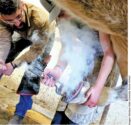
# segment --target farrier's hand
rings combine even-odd
[[[41,82],[46,85],[50,87],[56,86],[55,85],[56,81],[59,79],[62,73],[62,70],[58,67],[53,68],[55,69],[50,69],[46,68],[42,74],[42,77]]]
[[[93,86],[93,88],[92,86],[86,94],[87,100],[87,101],[83,104],[91,108],[92,107],[94,107],[98,104],[102,90],[98,87],[97,86]]]
[[[6,69],[3,74],[10,76],[14,70],[14,68],[11,63],[6,63],[5,67],[6,65]]]
[[[0,61],[0,78],[6,69],[5,63],[2,61]]]

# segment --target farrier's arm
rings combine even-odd
[[[84,104],[90,107],[92,107],[96,106],[98,102],[102,91],[108,77],[112,69],[114,62],[115,58],[114,54],[110,40],[110,38],[108,34],[103,33],[99,33],[101,46],[102,46],[104,54],[101,65],[99,73],[94,86],[87,92],[87,97],[88,99],[86,103]]]
[[[114,61],[115,61],[115,57],[112,46],[110,39],[110,36],[109,35],[102,32],[99,32],[100,42],[103,49],[104,54],[101,65],[100,69],[96,82],[96,86],[98,86],[98,88],[102,89],[105,84],[108,77],[113,67]]]
[[[6,28],[0,25],[0,62],[1,62],[5,63],[7,56],[8,56],[11,44],[11,38],[12,40],[11,36],[11,33],[7,30],[6,29]]]
[[[55,27],[54,24],[55,26],[55,22],[51,22],[53,23],[49,24],[49,16],[47,12],[44,12],[43,15],[38,11],[36,11],[33,16],[34,16],[34,24],[36,27],[36,28],[32,34],[31,38],[32,44],[29,51],[25,53],[20,57],[12,62],[14,64],[18,66],[19,65],[23,62],[32,62],[32,60],[33,60],[39,55],[44,52],[44,50],[49,40],[50,34],[51,29]]]
[[[48,36],[45,36],[45,40],[44,38],[43,42],[36,43],[32,43],[32,46],[31,44],[30,49],[21,56],[12,62],[14,64],[18,66],[23,62],[29,62],[29,63],[33,61],[37,56],[41,54],[44,48],[47,43],[48,39]]]

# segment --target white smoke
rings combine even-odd
[[[86,26],[82,26],[80,29],[76,24],[69,20],[67,21],[63,19],[60,22],[59,20],[58,26],[60,33],[61,40],[63,49],[64,50],[61,60],[65,61],[68,63],[68,67],[70,70],[70,72],[66,73],[61,77],[59,81],[60,81],[64,84],[65,88],[64,87],[65,91],[74,90],[83,79],[86,76],[91,73],[92,73],[94,67],[95,59],[96,55],[97,55],[101,54],[102,50],[99,42],[98,37],[96,32],[90,29]],[[97,48],[98,50],[95,49]]]

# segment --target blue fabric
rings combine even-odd
[[[33,102],[32,99],[32,95],[20,95],[19,103],[16,105],[16,109],[15,114],[16,115],[24,117],[27,111],[31,109],[32,107]]]

